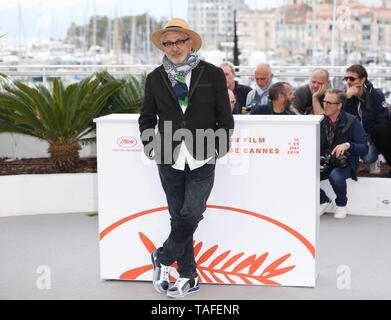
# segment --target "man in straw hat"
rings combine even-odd
[[[178,298],[199,290],[193,244],[193,235],[206,209],[206,203],[214,183],[215,159],[223,156],[228,152],[230,136],[234,126],[225,78],[222,69],[199,59],[197,52],[201,47],[202,41],[199,35],[182,19],[172,18],[164,28],[152,33],[152,43],[164,53],[162,65],[150,73],[146,79],[144,100],[139,119],[139,126],[145,154],[156,161],[161,182],[167,199],[171,230],[164,244],[151,255],[154,270],[153,283],[156,290],[171,297]],[[174,285],[169,289],[171,265],[177,261],[179,277]],[[158,123],[158,132],[154,131]]]

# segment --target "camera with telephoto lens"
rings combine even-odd
[[[245,107],[245,110],[248,112],[250,112],[257,104],[254,102]]]
[[[350,152],[346,151],[341,155],[337,158],[336,159],[335,155],[331,155],[331,153],[327,153],[326,155],[320,157],[320,165],[324,168],[319,171],[324,172],[331,168],[345,168],[349,166],[349,162]]]

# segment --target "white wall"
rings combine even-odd
[[[0,157],[5,157],[13,159],[34,158],[44,158],[49,157],[47,150],[49,146],[48,142],[31,136],[13,133],[0,133]],[[79,151],[80,157],[96,157],[96,144],[94,143],[86,146],[82,146],[82,149]]]
[[[364,177],[359,177],[357,182],[351,179],[347,179],[347,199],[348,197],[347,210],[348,214],[357,215],[391,217],[391,178],[386,178]],[[335,200],[335,195],[328,180],[325,180],[320,182],[320,187],[322,187],[331,200]]]
[[[0,217],[22,215],[48,214],[65,213],[90,213],[98,211],[97,178],[97,173],[74,173],[70,174],[40,174],[20,175],[0,176]]]

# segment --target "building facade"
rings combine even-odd
[[[300,55],[304,57],[310,56],[314,53],[335,61],[346,62],[351,53],[361,53],[368,56],[372,55],[381,59],[380,55],[391,51],[391,14],[390,1],[386,1],[387,6],[377,7],[366,6],[359,1],[349,0],[337,0],[334,13],[333,1],[292,0],[286,1],[287,5],[267,10],[251,10],[243,11],[238,17],[239,46],[243,48],[264,51],[284,52],[284,58]],[[315,6],[311,6],[315,2]]]
[[[193,0],[188,2],[188,23],[201,35],[203,42],[203,48],[207,48],[208,50],[220,48],[222,42],[233,42],[234,28],[234,9],[237,13],[237,17],[241,13],[248,10],[244,0]]]

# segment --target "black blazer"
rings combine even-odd
[[[148,75],[146,79],[144,100],[139,119],[139,126],[145,154],[159,163],[172,164],[176,161],[180,148],[180,143],[184,140],[187,148],[194,158],[198,160],[204,160],[214,155],[217,149],[218,157],[224,156],[229,149],[229,144],[234,126],[234,122],[230,107],[225,77],[222,69],[201,60],[196,68],[192,70],[188,105],[184,114],[179,104],[163,66],[158,67]],[[158,132],[154,132],[156,124],[158,124]],[[154,149],[154,156],[151,155]]]

